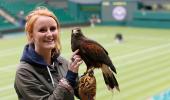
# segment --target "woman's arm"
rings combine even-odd
[[[61,85],[57,84],[56,87],[55,87],[53,92],[50,92],[50,88],[49,90],[48,85],[49,84],[47,81],[47,85],[44,81],[44,83],[38,79],[40,79],[39,76],[38,76],[33,72],[32,72],[29,70],[22,68],[21,68],[17,71],[16,75],[15,84],[15,88],[17,93],[19,97],[19,99],[28,100],[74,100],[73,94],[66,88]]]

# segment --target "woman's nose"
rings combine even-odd
[[[53,32],[52,33],[49,29],[47,32],[47,36],[52,36]]]

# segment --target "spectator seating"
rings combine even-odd
[[[24,0],[1,0],[0,3],[1,1],[0,5],[0,9],[4,10],[6,12],[10,15],[14,17],[17,21],[18,19],[18,24],[19,22],[19,14],[21,11],[24,12],[23,15],[24,18],[30,11],[34,9],[38,6],[44,6],[48,8],[52,11],[53,11],[56,16],[57,16],[59,21],[62,25],[65,24],[70,24],[79,23],[82,21],[77,20],[66,11],[62,8],[57,8],[44,3],[45,2],[38,2],[40,3],[35,2],[31,2]],[[1,20],[5,21],[4,20],[4,19],[1,18]],[[3,25],[2,22],[0,23]],[[6,25],[4,26],[5,28],[6,26]],[[14,24],[13,26],[15,26]]]

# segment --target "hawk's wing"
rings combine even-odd
[[[83,40],[81,43],[80,50],[81,48],[80,52],[81,50],[83,54],[86,58],[87,59],[89,59],[89,61],[94,61],[94,63],[103,63],[107,65],[116,73],[116,70],[110,59],[108,55],[108,52],[103,48],[105,47],[103,47],[98,43],[96,41],[90,40],[86,39],[88,40]]]
[[[82,50],[83,54],[86,54],[84,55],[89,56],[87,57],[93,61],[101,61],[105,58],[106,60],[106,58],[108,54],[108,53],[101,45],[94,41],[90,40],[86,40],[82,42],[80,49]]]

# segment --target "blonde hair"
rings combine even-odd
[[[31,37],[33,33],[33,29],[35,21],[40,17],[38,16],[47,16],[51,17],[56,21],[58,30],[60,31],[60,27],[59,22],[57,18],[54,14],[54,13],[49,10],[45,7],[37,7],[37,8],[29,13],[26,17],[25,31],[26,31],[28,42],[31,43],[32,41],[32,37]],[[60,53],[61,47],[60,38],[60,34],[58,34],[56,44],[55,51],[58,53]]]

